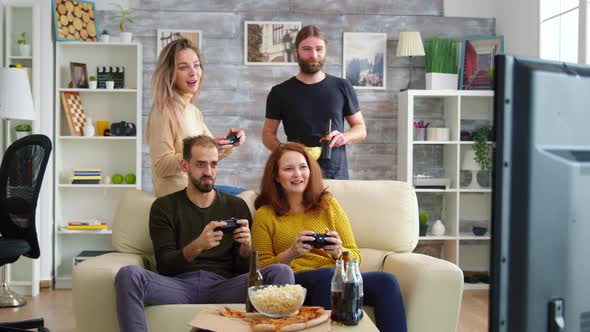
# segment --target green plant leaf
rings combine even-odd
[[[425,50],[426,72],[431,73],[445,73],[456,74],[458,69],[458,44],[456,40],[448,38],[432,38],[425,41]]]

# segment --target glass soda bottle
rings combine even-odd
[[[354,258],[352,260],[359,287],[359,297],[357,305],[358,305],[359,317],[359,319],[362,319],[363,315],[362,307],[363,305],[364,291],[363,279],[360,270],[359,263],[358,259]]]
[[[345,280],[344,268],[343,259],[336,260],[336,266],[334,274],[331,281],[331,320],[335,322],[343,322],[345,318],[344,315],[343,300],[343,296]]]
[[[245,303],[247,312],[254,312],[256,311],[249,298],[248,289],[253,286],[258,286],[263,285],[263,278],[260,271],[258,264],[258,256],[256,250],[251,250],[250,257],[250,267],[249,272],[247,278],[247,284],[246,299]]]
[[[344,316],[343,325],[358,325],[360,318],[358,307],[359,297],[359,284],[353,260],[348,263],[345,279],[343,297]]]

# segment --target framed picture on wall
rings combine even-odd
[[[171,42],[177,39],[185,38],[191,41],[199,50],[202,54],[202,32],[199,30],[192,30],[170,29],[157,29],[157,52],[156,56],[158,57],[162,49]]]
[[[343,77],[350,81],[355,88],[362,89],[386,89],[386,71],[387,33],[359,33],[345,32],[343,35]]]
[[[301,29],[301,22],[249,21],[244,21],[244,64],[249,65],[296,65],[297,61],[295,55],[295,39],[299,30]]]
[[[94,2],[81,0],[74,1],[70,0],[52,0],[55,31],[55,39],[62,41],[79,41],[96,42],[98,27],[94,17],[96,12]]]
[[[495,76],[494,57],[497,54],[503,53],[503,35],[497,36],[488,36],[468,37],[463,39],[460,64],[459,89],[466,90],[492,90],[494,87],[493,81]]]

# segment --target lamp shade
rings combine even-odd
[[[34,106],[27,73],[25,69],[9,68],[0,68],[0,118],[22,120],[35,120],[35,115]]]
[[[398,38],[398,44],[396,54],[396,56],[424,56],[425,53],[421,37],[419,32],[400,32]]]
[[[466,170],[475,171],[480,170],[480,167],[475,160],[475,151],[471,149],[464,152],[461,166],[461,170]]]

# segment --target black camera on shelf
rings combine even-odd
[[[122,121],[115,123],[111,124],[110,133],[113,136],[136,136],[136,125],[132,123]]]
[[[302,243],[314,245],[313,246],[314,248],[319,249],[323,248],[326,244],[327,245],[331,244],[331,242],[325,240],[327,238],[332,237],[326,234],[324,234],[314,233],[313,235],[309,235],[309,236],[314,238],[314,240],[312,241],[305,241]]]
[[[241,224],[238,223],[236,218],[231,218],[227,220],[224,220],[227,224],[223,226],[216,227],[214,230],[215,231],[223,231],[223,233],[231,233],[236,229],[241,227]]]
[[[234,145],[239,142],[239,138],[235,132],[233,132],[225,138],[228,140],[230,145],[231,144]]]

